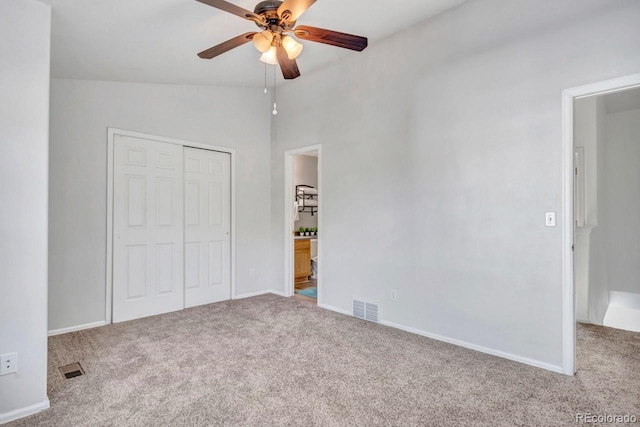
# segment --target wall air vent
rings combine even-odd
[[[361,319],[365,319],[365,302],[363,301],[354,299],[353,302],[353,316]]]
[[[379,305],[375,303],[368,302],[363,300],[353,299],[352,306],[353,316],[362,319],[374,322],[379,323]]]
[[[379,308],[378,304],[370,303],[366,302],[368,303],[365,303],[366,308],[365,319],[374,322],[378,323],[379,321]]]

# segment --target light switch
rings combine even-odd
[[[547,212],[545,216],[545,223],[546,227],[556,227],[556,213],[554,212]]]

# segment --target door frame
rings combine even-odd
[[[236,153],[235,149],[193,142],[114,128],[108,128],[107,147],[107,188],[106,261],[105,288],[105,324],[112,324],[113,292],[113,207],[114,181],[114,141],[116,136],[124,136],[179,145],[185,147],[189,147],[230,154],[231,167],[230,171],[231,193],[231,237],[230,241],[231,261],[230,271],[231,299],[236,299]]]
[[[292,210],[294,199],[295,188],[293,182],[293,158],[298,155],[302,155],[309,152],[317,151],[318,155],[318,197],[319,201],[324,200],[322,195],[323,191],[322,174],[322,144],[318,144],[285,151],[284,156],[284,296],[289,297],[293,297],[295,288],[294,279],[294,256],[295,252],[294,247],[294,237],[292,233],[294,225]],[[318,228],[321,234],[317,235],[318,245],[317,250],[319,259],[323,259],[322,254],[322,246],[323,220],[322,209],[319,207],[316,213],[318,217]],[[317,268],[317,305],[320,306],[322,299],[323,262],[319,262]]]
[[[575,184],[574,163],[574,103],[576,99],[618,92],[634,88],[640,87],[640,73],[585,85],[564,90],[562,94],[563,128],[563,171],[562,175],[563,187],[563,203],[562,224],[563,228],[562,245],[562,257],[563,333],[563,367],[562,372],[567,375],[574,375],[576,366],[576,317],[574,269],[574,251],[573,253],[575,216],[574,209],[574,188]]]

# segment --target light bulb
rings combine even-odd
[[[273,115],[277,115],[278,113],[277,109],[277,105],[274,101],[274,108],[272,112]]]
[[[291,37],[286,35],[282,40],[282,46],[285,50],[287,52],[288,58],[292,60],[298,57],[302,51],[304,46]]]
[[[261,57],[260,58],[261,61],[266,63],[270,65],[275,65],[277,64],[277,60],[276,47],[272,46],[267,52],[263,53]]]
[[[265,30],[264,32],[258,33],[253,36],[253,43],[257,50],[264,53],[270,50],[274,35],[269,30]]]
[[[267,94],[268,92],[266,86],[264,89],[264,93]]]

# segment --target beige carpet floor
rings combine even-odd
[[[532,426],[575,425],[573,416],[579,412],[640,415],[640,334],[592,326],[578,326],[578,375],[568,377],[317,308],[312,302],[268,295],[244,300],[226,302],[49,338],[49,394],[52,409],[6,425],[11,426],[204,426],[231,425],[260,426],[377,426]],[[87,375],[65,381],[56,367],[80,361]]]

